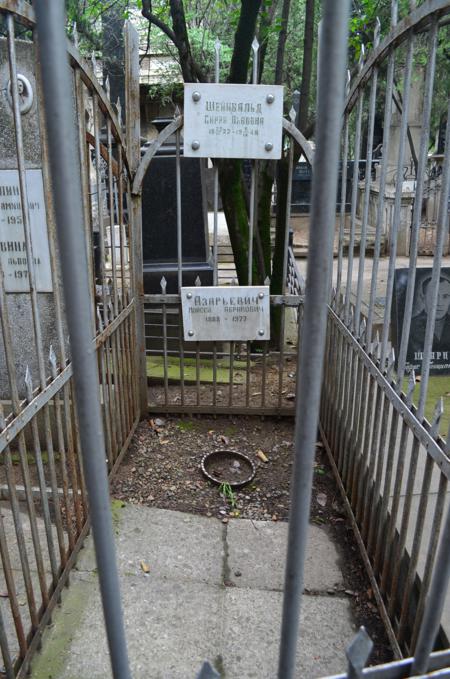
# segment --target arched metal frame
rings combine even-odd
[[[392,2],[391,32],[379,43],[375,35],[373,52],[361,64],[347,95],[343,124],[343,172],[347,172],[347,162],[353,152],[354,175],[349,219],[341,210],[338,259],[329,316],[326,368],[321,411],[321,430],[371,577],[372,586],[397,655],[419,653],[418,667],[424,672],[424,641],[432,646],[436,627],[441,622],[439,644],[447,644],[450,634],[450,619],[447,613],[441,618],[444,596],[438,604],[431,580],[433,569],[441,584],[450,568],[438,555],[438,547],[450,525],[443,509],[449,500],[448,483],[450,479],[449,442],[440,436],[442,401],[430,412],[430,371],[433,359],[433,335],[440,274],[448,231],[448,211],[446,201],[450,186],[450,143],[446,144],[442,167],[439,214],[435,230],[435,252],[432,261],[433,306],[429,314],[423,350],[422,377],[416,390],[414,373],[408,375],[407,352],[411,328],[415,278],[417,269],[423,195],[426,182],[437,43],[440,28],[449,23],[450,3],[444,0],[428,0],[397,24],[397,2]],[[415,35],[426,34],[426,71],[424,76],[420,139],[411,210],[412,219],[406,235],[402,223],[403,169],[407,143]],[[391,307],[402,239],[407,238],[408,279],[398,356],[392,345]],[[398,153],[396,158],[397,168],[389,185],[388,167],[395,60],[398,49],[404,49]],[[384,97],[384,151],[374,180],[372,169],[372,156],[375,112],[381,89]],[[387,227],[389,258],[382,259],[383,228]],[[367,150],[362,145],[364,112],[367,117]],[[380,88],[378,73],[387,64],[384,88]],[[368,237],[372,237],[373,254],[368,258]],[[384,222],[389,200],[391,220]],[[359,179],[359,162],[365,171],[364,179]],[[429,629],[421,625],[424,615]],[[450,610],[448,592],[445,608]],[[427,595],[433,601],[426,607]],[[377,301],[384,296],[382,307]]]

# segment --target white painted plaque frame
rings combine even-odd
[[[230,84],[186,83],[184,87],[184,155],[190,157],[261,159],[277,159],[281,157],[282,145],[283,86]]]
[[[181,294],[184,335],[185,341],[237,341],[270,340],[270,291],[269,286],[240,286],[224,287],[212,286],[210,287],[181,287]]]
[[[4,278],[5,291],[9,293],[25,293],[30,291],[22,212],[18,170],[0,170],[0,257]],[[53,292],[51,269],[42,170],[38,169],[27,169],[26,174],[26,180],[31,236],[36,278],[36,292]]]

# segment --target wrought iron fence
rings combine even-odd
[[[381,339],[374,332],[385,186],[387,178],[387,152],[381,161],[379,206],[366,321],[362,319],[364,305],[370,172],[366,172],[362,185],[353,181],[347,273],[343,276],[345,199],[340,232],[335,294],[328,309],[333,243],[332,228],[337,183],[338,149],[345,58],[344,53],[349,2],[325,0],[322,38],[327,50],[321,49],[315,170],[308,278],[303,311],[300,365],[295,396],[296,412],[295,453],[279,669],[279,679],[291,679],[294,673],[315,444],[321,400],[321,427],[354,519],[379,604],[387,610],[394,646],[415,650],[415,658],[364,671],[370,645],[361,634],[348,653],[348,677],[424,675],[427,671],[448,675],[448,652],[430,655],[444,604],[442,594],[449,581],[450,512],[444,522],[449,460],[445,443],[437,435],[441,409],[430,424],[425,418],[444,241],[448,218],[450,143],[446,144],[433,273],[429,282],[431,300],[425,335],[419,401],[414,407],[412,387],[403,393],[416,266],[416,249],[421,210],[420,188],[425,170],[437,37],[450,10],[448,1],[428,0],[397,25],[397,2],[392,2],[392,31],[361,68],[346,105],[344,120],[344,150],[354,149],[356,168],[360,153],[365,87],[371,87],[367,160],[369,164],[380,64],[387,58],[385,125],[385,146],[390,123],[395,56],[406,46],[399,147],[396,168],[403,168],[407,132],[414,40],[424,34],[429,36],[422,128],[410,245],[408,289],[398,361],[390,351],[389,326],[400,220],[403,182],[395,185],[393,219],[388,236],[390,255]],[[96,503],[96,473],[86,475],[93,517],[108,637],[114,677],[125,679],[129,672],[119,606],[113,567],[105,557],[107,550],[114,557],[110,523],[102,533],[102,507]],[[114,294],[132,304],[126,291],[127,274],[122,270],[122,288],[112,275],[112,296],[106,291],[105,230],[102,225],[98,343],[107,346],[120,322],[114,302]],[[111,421],[116,382],[114,347],[100,355],[100,375],[107,442],[113,456],[120,433],[119,424]],[[164,285],[160,295],[151,295],[146,304],[157,307],[162,317],[164,411],[177,411],[170,399],[169,346],[169,306],[179,310],[179,295],[167,295]],[[22,412],[30,412],[31,437],[37,439],[33,406],[43,404],[42,415],[64,378],[58,376],[42,383],[36,397],[28,386],[27,400],[34,399],[24,407],[19,395],[13,405],[19,444],[22,436]],[[52,25],[43,0],[39,0],[41,37],[46,34],[47,80],[56,83],[58,74],[49,60],[53,43],[58,43],[58,24]],[[189,404],[183,374],[187,362],[180,360],[178,376],[184,412],[202,407],[199,373],[204,346],[194,349],[195,404]],[[207,412],[218,412],[218,346],[212,346],[212,389]],[[359,271],[353,286],[353,267],[355,263],[357,203],[360,190],[365,190],[359,241]],[[232,408],[237,349],[232,345],[226,353],[229,376],[227,409]],[[7,673],[15,676],[4,625],[0,625],[0,641]],[[299,306],[298,294],[291,295],[272,296],[272,307]],[[439,483],[431,512],[433,521],[432,531],[425,535],[425,521],[433,482]],[[99,425],[77,392],[77,406],[87,427]],[[182,284],[181,213],[178,208],[178,289]],[[287,247],[283,280],[300,287],[295,267],[290,272]],[[107,117],[93,78],[81,80]],[[46,550],[51,565],[56,560],[52,530],[46,530]],[[149,166],[145,159],[134,180],[133,195],[138,198],[142,176]],[[136,307],[126,317],[139,313],[137,304],[142,294],[130,272]],[[99,180],[100,142],[95,143],[97,194],[101,196]],[[40,591],[56,598],[62,578]],[[146,357],[139,323],[136,329],[139,358]],[[425,540],[430,546],[425,564],[420,568],[421,545]],[[47,493],[40,493],[43,518],[48,524]],[[77,357],[80,383],[87,377],[82,355]],[[181,360],[186,354],[178,332],[173,335]],[[58,110],[59,101],[46,96],[47,111]],[[282,395],[283,369],[276,371],[278,383],[277,400]],[[78,310],[67,309],[73,333]],[[138,393],[131,400],[129,412],[138,413]],[[252,347],[243,350],[245,366],[252,360]],[[115,123],[110,129],[120,148],[120,133]],[[83,495],[83,480],[75,442],[80,488]],[[42,602],[46,613],[37,612],[40,627],[50,608]],[[180,134],[181,117],[173,122],[171,131]],[[41,467],[42,449],[34,445],[35,458]],[[412,511],[416,483],[419,487],[417,510]],[[74,422],[74,401],[64,401]],[[1,294],[3,330],[9,327],[4,323],[5,294]],[[55,149],[55,167],[64,159]],[[117,318],[105,328],[109,320],[108,307]],[[252,386],[249,370],[245,372],[246,385]],[[91,300],[92,329],[95,323],[94,304]],[[180,156],[177,152],[177,175],[180,179]],[[17,87],[13,83],[13,100],[18,101]],[[250,388],[245,388],[242,402],[249,398]],[[63,247],[66,265],[71,254]],[[139,202],[131,204],[135,218]],[[91,262],[91,282],[97,270]],[[23,470],[28,469],[25,447]],[[63,187],[57,189],[59,207]],[[267,364],[260,377],[267,380]],[[67,214],[61,209],[59,225]],[[74,358],[81,347],[72,346]],[[126,366],[123,377],[132,379]],[[35,634],[26,654],[40,634]],[[213,253],[217,253],[216,232]],[[322,375],[325,386],[321,396]]]
[[[68,339],[67,316],[61,285],[61,261],[57,244],[52,182],[49,175],[48,148],[33,8],[28,3],[0,2],[0,48],[6,69],[2,71],[2,91],[10,93],[2,101],[2,144],[9,138],[11,146],[2,153],[2,212],[12,236],[2,228],[0,262],[0,452],[0,489],[2,504],[0,524],[1,587],[8,593],[0,608],[0,642],[4,674],[9,678],[26,676],[32,655],[59,599],[89,526],[89,510],[81,453],[82,436],[74,394],[72,352]],[[106,455],[110,474],[116,468],[129,443],[139,417],[136,370],[135,290],[132,253],[134,234],[131,225],[130,196],[130,169],[120,117],[108,100],[108,86],[102,87],[95,76],[95,60],[90,64],[80,57],[76,45],[66,44],[71,63],[65,74],[72,87],[71,114],[77,120],[78,154],[71,163],[81,178],[85,247],[81,255],[88,262],[90,315],[87,322],[92,351],[98,365],[99,397],[106,436]]]
[[[444,64],[439,48],[448,35],[449,2],[430,1],[413,8],[411,14],[398,21],[396,2],[392,2],[391,25],[383,40],[377,27],[373,51],[364,62],[364,53],[354,82],[349,81],[343,128],[343,165],[351,156],[356,163],[364,152],[368,168],[373,160],[375,116],[384,109],[382,158],[375,179],[366,171],[364,180],[353,179],[348,256],[344,255],[345,212],[340,213],[339,249],[327,332],[326,367],[322,397],[320,425],[339,484],[353,518],[354,527],[396,655],[418,653],[420,628],[433,648],[435,623],[425,633],[423,619],[433,575],[444,578],[449,566],[438,560],[438,545],[445,539],[450,461],[442,398],[448,389],[442,374],[448,374],[445,326],[448,310],[445,293],[448,280],[445,270],[448,241],[448,200],[450,185],[450,124],[446,127],[445,151],[439,158],[439,188],[434,187],[432,213],[439,215],[432,226],[427,220],[430,212],[427,171],[436,121],[448,115],[448,91]],[[449,594],[441,591],[442,607],[434,611],[440,624],[437,648],[448,648],[450,631]],[[426,222],[431,229],[433,260],[420,260],[420,234]],[[400,665],[383,675],[384,670],[367,671],[367,676],[406,676]],[[375,232],[373,253],[366,250],[369,227]],[[414,168],[412,183],[403,170],[412,164]],[[382,258],[382,240],[386,243],[388,257]],[[363,148],[363,130],[367,130],[367,147]],[[427,668],[422,656],[422,673]],[[428,263],[429,271],[420,269]]]
[[[304,284],[289,243],[290,209],[291,191],[288,191],[287,201],[283,271],[283,294],[271,296],[271,314],[278,314],[271,342],[232,342],[226,343],[184,342],[181,319],[181,296],[177,293],[168,295],[166,277],[161,278],[161,293],[144,295],[146,358],[146,373],[151,388],[149,392],[149,407],[154,412],[229,413],[281,415],[294,413],[298,308],[302,305]],[[183,277],[183,227],[181,198],[183,157],[180,148],[180,134],[183,124],[183,116],[178,115],[159,135],[146,151],[133,182],[133,195],[140,196],[145,175],[152,170],[151,162],[166,140],[175,135],[175,173],[177,178],[176,207],[177,231],[177,259],[176,268],[177,288],[181,288]],[[288,174],[292,177],[294,158],[294,144],[298,144],[308,163],[312,161],[312,152],[309,144],[294,126],[292,120],[283,120],[284,133],[290,142],[289,167]],[[214,227],[212,251],[213,280],[219,282],[218,201],[218,184],[215,173],[214,188]],[[252,166],[251,177],[250,206],[259,200],[256,185],[257,161]],[[250,231],[254,233],[257,216],[254,210],[249,215]],[[202,281],[198,275],[195,285],[202,286]],[[264,283],[270,285],[269,277]]]

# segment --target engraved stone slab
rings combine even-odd
[[[235,341],[270,340],[270,293],[269,286],[211,287],[182,287],[181,291],[184,337],[185,341]]]
[[[261,159],[277,159],[281,158],[282,142],[283,86],[228,84],[186,83],[184,87],[184,156],[195,157]]]
[[[417,267],[416,272],[410,330],[408,340],[406,362],[407,369],[414,369],[416,375],[422,373],[426,329],[428,317],[432,309],[432,269],[428,267]],[[450,268],[444,266],[440,272],[440,276],[434,327],[430,369],[430,373],[434,375],[450,375]],[[399,355],[403,329],[408,273],[408,268],[395,269],[395,273],[391,317],[393,341],[396,358]]]
[[[0,258],[3,271],[6,292],[28,292],[30,288],[28,278],[28,272],[23,223],[21,198],[19,186],[19,174],[17,170],[0,170]],[[53,292],[52,282],[42,173],[40,169],[28,169],[26,173],[26,179],[31,235],[36,277],[36,287],[38,292]]]

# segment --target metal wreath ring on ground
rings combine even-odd
[[[215,450],[204,455],[201,462],[201,468],[204,475],[211,481],[219,485],[225,483],[234,488],[239,488],[247,484],[252,481],[256,473],[256,468],[252,460],[246,455],[237,451],[227,450]],[[230,460],[233,458],[239,462],[244,462],[249,469],[249,473],[244,479],[234,480],[231,478],[219,478],[208,471],[207,467],[215,460],[219,460],[221,458],[227,456]]]

